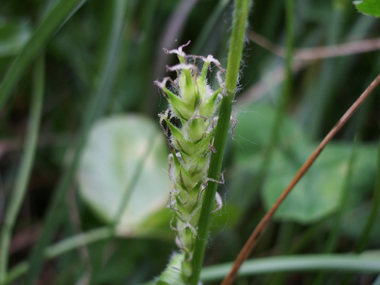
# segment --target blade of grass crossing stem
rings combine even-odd
[[[295,223],[289,222],[285,222],[281,224],[280,230],[277,238],[278,240],[275,246],[279,248],[278,255],[283,255],[288,247],[289,249],[291,245],[293,240],[293,236],[295,236],[297,226]],[[277,285],[286,284],[285,279],[286,277],[284,273],[280,273],[278,274],[270,275],[267,282],[265,282],[266,284]]]
[[[344,209],[348,199],[349,191],[353,175],[356,152],[358,141],[359,140],[355,139],[354,144],[349,160],[348,165],[348,169],[346,174],[344,186],[343,186],[341,199],[339,204],[330,235],[327,241],[326,246],[325,253],[329,253],[333,252],[336,246],[338,238],[341,220],[343,215]]]
[[[36,30],[24,47],[11,66],[2,82],[0,86],[0,111],[6,102],[12,90],[19,80],[27,66],[36,58],[48,41],[73,14],[86,0],[61,0],[47,16]]]
[[[37,146],[38,137],[41,118],[44,87],[44,77],[45,73],[44,66],[44,59],[42,55],[36,61],[33,74],[33,87],[31,105],[30,116],[28,122],[27,133],[25,143],[25,148],[16,178],[15,185],[5,217],[0,237],[0,283],[5,280],[7,273],[9,249],[12,233],[18,213],[23,202],[31,172]]]
[[[155,26],[154,22],[155,20],[154,16],[158,6],[158,0],[148,0],[149,3],[142,14],[141,25],[141,34],[145,36],[142,42],[141,42],[138,50],[137,51],[136,60],[139,64],[138,70],[139,72],[139,78],[142,79],[139,88],[138,96],[140,97],[139,110],[140,112],[144,112],[144,103],[147,99],[149,95],[149,91],[151,87],[151,75],[152,71],[150,63],[153,59],[152,56],[154,53],[154,49],[151,44],[154,40],[154,30]],[[144,6],[145,3],[142,2]]]
[[[70,251],[89,244],[101,241],[106,240],[114,236],[114,230],[107,226],[108,227],[97,228],[84,233],[79,234],[68,238],[48,247],[44,251],[44,259],[47,260],[54,258]],[[9,284],[13,282],[18,278],[19,278],[28,271],[30,264],[26,262],[21,262],[13,267],[3,282],[0,282],[0,285],[5,285]]]
[[[292,95],[293,74],[292,69],[294,42],[294,0],[286,0],[286,47],[285,70],[285,80],[283,88],[282,96],[280,98],[277,109],[276,116],[273,128],[272,127],[271,137],[268,145],[263,156],[263,161],[259,177],[260,182],[262,181],[266,173],[269,166],[271,155],[273,151],[276,146],[276,142],[279,141],[279,135],[282,122],[289,104],[291,93]]]
[[[380,272],[380,264],[378,261],[378,253],[370,251],[361,255],[341,254],[334,254],[300,255],[260,258],[253,260],[249,260],[244,264],[239,272],[239,276],[248,276],[278,272],[290,272],[318,270],[347,271],[351,271],[375,273]],[[44,255],[45,260],[49,260],[82,246],[106,240],[113,236],[114,232],[108,227],[102,227],[66,239],[46,248]],[[203,281],[213,281],[222,279],[231,267],[233,263],[226,263],[206,267],[202,269],[201,277]],[[15,265],[9,273],[6,279],[1,285],[7,285],[13,282],[27,272],[29,265],[26,261]],[[154,282],[144,283],[145,284],[154,284]]]
[[[379,145],[377,161],[377,170],[376,179],[370,211],[357,245],[354,251],[357,255],[358,254],[362,253],[366,246],[372,229],[376,221],[377,215],[379,211],[380,205],[380,138],[379,141]],[[351,278],[352,278],[352,274],[347,274],[343,279],[342,284],[348,284]]]
[[[379,254],[374,251],[367,254],[358,255],[344,254],[320,254],[302,255],[260,258],[252,260],[247,260],[239,272],[239,277],[267,274],[271,274],[275,272],[295,272],[329,270],[333,272],[340,272],[351,271],[365,273],[376,273],[380,272]],[[226,263],[206,267],[202,269],[201,278],[204,282],[218,281],[224,277],[231,267],[232,263]],[[151,285],[156,284],[153,282],[147,282],[142,285]]]
[[[30,267],[24,284],[33,284],[41,269],[41,265],[43,261],[43,252],[50,240],[54,232],[57,228],[62,220],[64,211],[62,211],[63,203],[66,191],[72,182],[73,177],[77,169],[81,154],[90,128],[95,120],[103,111],[110,93],[111,93],[118,64],[118,59],[120,51],[120,38],[122,37],[124,29],[124,21],[127,5],[129,1],[118,0],[108,1],[113,7],[112,13],[114,14],[110,28],[107,48],[105,49],[102,63],[100,65],[99,78],[96,82],[94,95],[90,97],[86,110],[85,110],[80,133],[74,149],[73,159],[65,170],[54,192],[52,201],[47,212],[41,237],[33,249],[30,261]]]
[[[109,227],[109,231],[115,233],[117,232],[117,227],[128,204],[130,200],[130,198],[133,194],[136,185],[143,171],[146,162],[153,148],[152,147],[155,141],[156,132],[152,132],[147,149],[137,163],[136,167],[132,176],[132,179],[123,195],[122,195],[120,204],[117,209],[113,222]],[[109,236],[104,240],[105,244],[102,256],[106,256],[109,250],[110,246],[112,246],[111,242],[115,235],[115,234]],[[106,265],[103,259],[96,263],[93,263],[93,271],[100,272]],[[91,284],[93,281],[93,279],[96,279],[96,274],[91,276]]]
[[[240,252],[231,270],[222,283],[222,285],[231,284],[235,278],[241,266],[251,253],[260,237],[265,230],[274,214],[283,201],[302,177],[308,170],[327,144],[344,125],[359,107],[368,97],[380,83],[380,75],[378,75],[365,91],[360,96],[341,118],[325,137],[319,145],[302,166],[296,174],[271,208],[265,215],[255,229]]]
[[[271,131],[270,138],[267,146],[266,146],[262,156],[262,160],[258,174],[259,175],[254,176],[248,184],[251,185],[253,190],[247,194],[247,199],[251,201],[257,191],[254,189],[259,189],[264,180],[269,167],[272,154],[276,147],[276,145],[279,140],[280,131],[285,113],[288,108],[293,87],[293,73],[292,69],[294,46],[294,0],[286,0],[286,46],[285,69],[285,79],[282,92],[277,106],[276,115]]]
[[[377,161],[377,170],[376,181],[374,189],[372,201],[369,215],[367,219],[362,233],[361,234],[359,241],[355,249],[355,253],[362,253],[365,248],[367,244],[370,233],[376,221],[376,218],[379,211],[380,203],[380,139],[379,141],[379,145]]]
[[[379,274],[372,284],[373,285],[380,285],[380,276]]]
[[[348,197],[348,191],[350,187],[353,174],[355,158],[357,145],[358,143],[357,138],[354,143],[348,163],[348,168],[346,174],[341,196],[338,208],[334,220],[332,228],[330,234],[326,243],[325,253],[329,253],[333,252],[336,246],[339,234],[340,226],[342,217],[344,213],[344,208],[346,204]],[[316,278],[313,285],[318,285],[323,284],[325,275],[322,271]]]
[[[285,4],[286,24],[286,47],[285,70],[285,80],[282,95],[277,109],[275,121],[272,131],[270,140],[263,157],[263,161],[256,186],[257,188],[263,181],[267,173],[269,166],[272,154],[276,146],[276,144],[279,140],[280,131],[285,114],[289,104],[292,92],[293,78],[293,73],[292,69],[294,46],[294,13],[295,9],[294,4],[294,0],[286,0]],[[281,227],[281,232],[279,245],[282,249],[290,247],[291,242],[291,238],[293,234],[295,225],[288,223],[284,223]],[[284,275],[280,274],[269,278],[273,280],[269,283],[274,285],[283,283]]]
[[[242,54],[245,37],[247,22],[250,5],[251,0],[236,0],[233,21],[233,25],[230,44],[225,83],[227,95],[223,96],[220,108],[218,122],[215,133],[214,147],[218,152],[212,153],[208,175],[211,179],[220,180],[220,176],[223,158],[229,126],[233,101],[237,84]],[[209,225],[214,204],[214,201],[218,183],[209,181],[208,187],[203,198],[202,207],[199,221],[198,236],[195,245],[194,255],[191,262],[192,270],[192,274],[190,281],[190,285],[197,285],[203,262],[204,253],[207,241]]]
[[[356,255],[346,254],[336,254],[332,255],[328,254],[303,255],[259,258],[252,260],[248,260],[242,267],[239,276],[249,276],[261,274],[268,274],[276,272],[292,272],[309,271],[330,270],[334,272],[339,271],[352,271],[366,273],[375,273],[380,272],[380,266],[379,255],[375,253],[369,254]],[[231,263],[225,263],[227,264],[222,264],[205,267],[202,271],[201,277],[204,282],[214,281],[222,279],[231,267]]]

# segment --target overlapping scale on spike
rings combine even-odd
[[[188,260],[191,260],[196,237],[203,191],[207,184],[207,174],[211,151],[217,151],[212,146],[213,132],[217,122],[216,111],[224,89],[224,84],[221,80],[224,70],[220,67],[220,63],[210,55],[207,58],[203,57],[186,55],[182,50],[187,44],[173,50],[164,50],[170,54],[177,54],[180,63],[172,67],[167,67],[168,71],[173,71],[177,73],[177,79],[173,81],[169,78],[164,78],[162,82],[156,81],[155,83],[163,92],[169,103],[169,109],[159,115],[161,124],[168,138],[171,151],[169,158],[170,169],[169,173],[174,185],[169,197],[168,206],[174,211],[171,227],[178,232],[176,243],[183,253],[183,261],[182,270],[185,277],[192,275]],[[208,70],[211,70],[211,66],[218,68],[217,75],[219,86],[218,90],[213,90],[207,83]],[[203,61],[203,65],[200,69],[195,64],[196,60]]]

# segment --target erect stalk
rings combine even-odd
[[[32,93],[31,108],[25,143],[25,148],[17,175],[15,185],[5,217],[0,236],[0,283],[6,279],[7,273],[9,250],[12,232],[15,224],[16,219],[25,196],[26,191],[32,167],[37,146],[38,136],[41,117],[44,88],[44,59],[41,55],[37,60],[35,65],[34,72],[33,89]]]
[[[245,36],[250,0],[236,0],[230,46],[227,67],[226,80],[225,82],[227,94],[223,97],[219,111],[218,124],[215,133],[214,147],[217,153],[212,153],[208,174],[208,177],[215,180],[220,180],[220,175],[229,126],[233,101],[237,83]],[[202,267],[205,249],[208,237],[209,228],[215,196],[217,188],[217,183],[210,181],[204,195],[199,222],[198,232],[198,236],[195,243],[194,255],[191,262],[192,268],[192,275],[189,280],[191,285],[197,285]]]

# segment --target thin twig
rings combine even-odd
[[[373,38],[375,39],[370,39],[336,45],[311,48],[305,48],[295,49],[294,54],[294,59],[301,60],[313,60],[317,59],[343,56],[374,51],[380,49],[380,38]],[[281,57],[285,57],[285,48],[272,42],[264,37],[252,31],[248,31],[248,38],[253,42],[275,54]]]
[[[327,144],[344,125],[358,108],[367,98],[370,95],[380,82],[380,74],[375,79],[355,102],[346,112],[326,136],[317,148],[303,165],[286,188],[275,203],[262,219],[253,232],[240,252],[227,276],[223,281],[221,285],[230,285],[234,280],[242,264],[249,256],[256,244],[258,240],[265,230],[275,212],[290,192],[298,182],[311,166]]]

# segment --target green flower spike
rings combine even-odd
[[[173,50],[163,50],[169,54],[177,54],[180,63],[172,67],[167,67],[167,71],[176,71],[177,79],[164,78],[162,82],[155,81],[156,85],[162,90],[169,103],[169,109],[159,115],[161,125],[168,139],[171,152],[169,156],[169,174],[175,188],[169,194],[168,205],[174,213],[170,225],[172,229],[178,232],[176,243],[182,253],[176,253],[182,256],[171,260],[181,260],[181,275],[185,285],[191,274],[190,260],[192,259],[198,225],[203,193],[207,186],[207,175],[210,159],[210,152],[218,151],[212,146],[214,129],[217,123],[217,111],[220,100],[225,88],[222,76],[224,72],[219,62],[211,55],[204,57],[185,54],[182,49],[190,43]],[[218,68],[217,77],[220,87],[214,91],[207,83],[207,74],[212,64]],[[169,274],[166,270],[158,280],[156,284],[166,284],[162,278]],[[222,208],[222,200],[217,193],[216,200],[218,206],[216,210]],[[197,60],[203,61],[201,72],[195,64]],[[173,120],[180,126],[174,125]],[[172,83],[168,89],[168,82]]]

